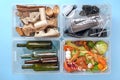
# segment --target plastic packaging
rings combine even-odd
[[[74,11],[71,11],[73,7],[74,6],[72,5],[65,5],[62,7],[63,12],[62,10],[62,18],[63,24],[64,22],[62,29],[63,27],[63,37],[72,38],[77,38],[92,37],[103,37],[101,38],[105,37],[109,37],[110,35],[111,19],[111,12],[110,12],[111,10],[109,5],[105,4],[86,4],[82,5],[74,5],[75,6],[77,6],[72,10]],[[69,16],[64,15],[67,14],[70,13]],[[66,9],[66,6],[67,6],[67,8],[70,7],[69,9]]]

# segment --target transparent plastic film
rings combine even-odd
[[[111,25],[110,26],[111,22],[111,13],[108,5],[101,4],[99,5],[94,5],[90,4],[92,5],[88,4],[89,5],[85,4],[87,5],[69,5],[63,6],[63,18],[65,19],[65,23],[63,29],[64,32],[62,33],[66,33],[62,35],[68,37],[73,37],[77,38],[82,37],[109,37],[109,33]],[[68,7],[69,9],[69,10],[67,9]]]

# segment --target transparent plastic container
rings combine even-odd
[[[27,74],[35,74],[39,73],[37,74],[44,73],[59,73],[61,69],[61,65],[60,67],[61,62],[60,59],[61,61],[60,48],[60,41],[58,40],[52,40],[52,43],[53,44],[52,49],[46,50],[47,49],[43,50],[30,50],[25,47],[17,47],[17,44],[20,43],[26,43],[28,41],[51,41],[51,40],[31,40],[27,39],[23,40],[17,40],[17,39],[13,41],[13,46],[12,44],[13,50],[12,49],[13,59],[13,72],[16,73],[24,74],[22,73]],[[22,65],[24,65],[25,60],[32,60],[32,58],[27,59],[26,57],[26,59],[22,59],[21,56],[21,55],[26,54],[32,54],[34,51],[39,52],[47,52],[45,51],[49,52],[52,51],[56,51],[58,59],[58,65],[59,63],[58,67],[59,65],[59,70],[53,71],[35,71],[32,69],[22,69]],[[37,57],[36,59],[38,59]]]
[[[16,26],[21,26],[23,25],[19,18],[16,15],[17,10],[16,8],[16,4],[13,8],[13,28],[12,26],[13,34],[13,41],[12,45],[13,63],[13,71],[14,73],[27,74],[41,74],[46,73],[44,74],[58,73],[62,73],[76,75],[81,75],[100,74],[107,74],[111,72],[111,61],[110,55],[111,57],[110,39],[109,39],[111,32],[111,7],[110,9],[109,5],[96,3],[95,4],[91,4],[83,3],[85,4],[80,3],[82,4],[75,4],[78,7],[75,10],[76,14],[74,14],[74,20],[75,19],[80,18],[87,18],[84,16],[79,16],[79,12],[82,10],[82,6],[85,5],[95,5],[100,8],[101,11],[100,14],[102,17],[107,16],[108,16],[107,18],[105,17],[106,20],[104,24],[102,25],[105,25],[105,28],[107,31],[107,36],[105,37],[90,37],[86,35],[85,36],[73,37],[66,34],[63,32],[69,27],[71,19],[73,19],[73,18],[66,18],[63,16],[64,8],[67,5],[69,6],[74,5],[74,4],[56,5],[58,5],[60,9],[60,13],[58,15],[58,28],[60,35],[61,36],[55,37],[34,37],[20,36],[16,31]],[[67,40],[76,41],[82,40],[86,41],[90,41],[88,40],[95,41],[102,40],[108,43],[108,50],[106,54],[105,55],[107,59],[108,67],[108,69],[104,72],[97,73],[85,72],[77,72],[69,73],[64,70],[64,68],[63,64],[65,59],[65,55],[63,50],[63,46]],[[53,42],[55,48],[57,49],[59,62],[59,70],[57,71],[35,71],[31,69],[24,69],[24,71],[21,67],[24,63],[25,60],[20,57],[23,54],[27,54],[27,53],[31,54],[33,51],[26,48],[20,48],[15,45],[18,43],[26,43],[28,41],[49,41],[49,40]],[[54,6],[55,5],[43,4],[38,5],[34,4],[37,6],[47,6],[53,8]],[[104,29],[104,26],[100,26],[101,28],[103,27]],[[107,24],[105,24],[106,22],[107,21],[108,21]],[[96,28],[99,26],[94,27]],[[28,3],[27,5],[29,5]]]
[[[111,29],[110,28],[111,28],[111,8],[110,5],[107,4],[79,4],[79,5],[78,4],[64,5],[62,6],[62,22],[63,24],[61,24],[63,29],[62,30],[63,30],[63,32],[62,35],[64,38],[90,38],[91,36],[92,38],[105,38],[110,36],[110,31]],[[85,15],[85,11],[83,11],[83,9],[82,9],[83,5],[95,6],[95,7],[99,8],[99,13],[96,13],[96,14],[89,14],[89,15]],[[93,26],[89,26],[89,25],[93,25],[92,23],[91,23],[92,21],[95,21],[92,19],[91,22],[89,20],[91,17],[96,17],[96,16],[100,18],[97,20],[98,21],[98,24]],[[82,29],[83,27],[82,26],[86,26],[87,28],[86,29]],[[84,15],[81,15],[81,12],[84,12]],[[86,24],[88,23],[88,25],[86,26]],[[79,27],[75,29],[75,27]],[[89,21],[91,24],[89,24]],[[107,32],[106,34],[105,32]],[[87,12],[86,13],[87,14]],[[95,22],[94,23],[95,24]],[[72,7],[72,8],[71,7]],[[66,15],[67,15],[67,16]],[[78,20],[79,19],[79,20]]]
[[[62,69],[65,74],[66,74],[77,75],[75,74],[80,75],[89,75],[102,74],[109,74],[111,71],[111,59],[110,54],[111,56],[111,50],[110,41],[106,39],[75,39],[77,40],[73,39],[67,39],[63,40],[61,47],[62,45],[62,47],[61,51],[62,50],[61,54],[62,52],[62,60],[63,64],[62,62],[63,69]],[[77,71],[71,72],[67,72],[64,67],[64,63],[66,59],[66,55],[65,57],[66,53],[65,55],[64,47],[63,46],[65,45],[66,41],[96,41],[94,42],[98,41],[102,41],[101,40],[107,43],[108,45],[108,49],[106,53],[103,55],[105,56],[108,68],[103,72],[98,71],[100,72],[85,71]]]
[[[43,37],[45,36],[39,37],[40,36],[35,37],[35,35],[33,36],[26,36],[24,33],[24,36],[20,36],[16,30],[16,27],[23,28],[23,27],[25,24],[20,18],[20,17],[16,15],[18,15],[17,11],[18,13],[17,5],[16,5],[14,5],[13,8],[13,28],[12,26],[13,33],[13,37],[20,38],[26,38],[30,39],[34,39],[38,38],[36,39],[45,38],[49,38],[50,39],[55,38],[53,39],[58,38],[62,37],[61,36],[60,22],[59,24],[60,20],[60,10],[59,11],[59,12],[56,18],[57,18],[57,26],[56,27],[59,33],[59,35],[57,36],[51,36]],[[31,6],[29,7],[34,6],[42,6],[51,8],[53,11],[53,7],[57,4],[51,5],[53,4],[47,5],[49,4],[39,4],[41,5],[35,4],[17,4],[21,6]],[[29,24],[33,24],[35,23],[28,22],[27,26]],[[43,21],[41,20],[37,20],[36,22]],[[54,16],[50,17],[49,18],[54,18]],[[59,8],[60,9],[60,7],[61,6],[57,5]],[[32,11],[35,12],[39,12],[37,11]],[[48,18],[46,19],[47,21],[48,19]],[[30,13],[32,13],[31,11]],[[29,15],[28,17],[30,17]],[[51,29],[53,29],[52,27]],[[45,10],[46,12],[46,9]],[[36,33],[37,35],[37,32]]]

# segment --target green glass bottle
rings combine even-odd
[[[25,44],[17,44],[17,47],[26,47],[28,49],[33,50],[46,49],[52,49],[52,41],[29,41]]]
[[[46,57],[48,58],[44,57],[38,59],[30,60],[25,60],[25,64],[40,64],[38,63],[42,64],[53,63],[58,63],[58,59],[56,55],[56,57]]]
[[[21,55],[21,58],[24,59],[35,59],[43,57],[53,57],[57,56],[57,52],[55,51],[41,51],[43,52],[39,51],[33,51],[33,53],[31,54],[25,54]]]
[[[32,65],[22,65],[22,69],[33,69],[35,71],[55,71],[59,70],[59,66],[55,64],[50,65],[52,64],[43,64],[45,65],[41,64],[43,65],[39,64],[34,64]]]

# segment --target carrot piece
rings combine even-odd
[[[74,48],[68,45],[64,45],[64,51],[67,51],[69,48],[70,51],[74,50]]]
[[[79,57],[79,50],[77,53],[73,55],[73,56],[70,60],[71,62],[75,60]]]
[[[104,67],[100,62],[98,65],[98,68],[102,71]]]
[[[107,64],[102,70],[103,73],[108,67]]]
[[[107,64],[105,59],[102,57],[98,57],[98,62],[104,65],[105,66]]]
[[[88,51],[88,54],[92,56],[93,57],[94,57],[94,53],[93,53],[90,51]]]
[[[97,56],[98,62],[104,65],[106,65],[106,59],[105,61],[104,57],[102,57],[98,55]],[[88,54],[92,56],[92,57],[96,57],[95,54],[90,51],[88,51]]]

